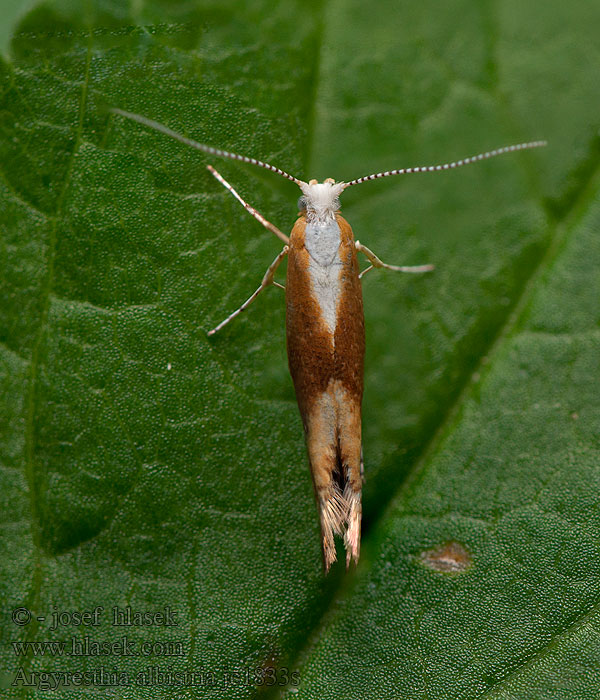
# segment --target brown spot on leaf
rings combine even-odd
[[[427,567],[439,572],[454,573],[459,573],[468,569],[472,562],[472,558],[470,554],[463,545],[455,541],[450,541],[421,553],[420,559]]]

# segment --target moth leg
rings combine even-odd
[[[266,228],[273,233],[287,245],[289,242],[289,237],[282,232],[273,224],[267,220],[255,209],[244,200],[242,198],[230,184],[217,172],[215,168],[208,164],[207,168],[211,173],[244,207],[248,212]]]
[[[433,270],[435,266],[430,264],[417,266],[396,266],[383,263],[370,249],[363,245],[357,240],[355,243],[356,250],[363,253],[372,264],[359,274],[359,280],[368,272],[374,268],[384,268],[396,271],[412,273],[421,273],[431,271]]]
[[[270,285],[275,283],[273,278],[276,270],[283,259],[288,253],[289,247],[286,245],[271,264],[267,270],[259,287],[243,304],[223,321],[214,328],[207,332],[209,336],[214,334],[222,328],[247,308],[254,301],[261,291]]]

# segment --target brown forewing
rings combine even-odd
[[[287,347],[290,372],[294,382],[300,412],[306,426],[306,412],[315,398],[325,391],[333,378],[339,380],[356,402],[360,405],[363,391],[363,370],[365,339],[361,284],[358,278],[358,265],[351,226],[338,214],[337,221],[341,231],[340,255],[343,265],[341,273],[340,297],[337,309],[337,324],[334,338],[322,317],[321,309],[313,294],[308,270],[309,254],[304,245],[305,216],[299,217],[290,235],[286,288],[287,324]]]

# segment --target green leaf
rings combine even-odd
[[[0,11],[2,14],[2,22],[0,25],[0,55],[7,56],[10,40],[15,26],[18,22],[34,4],[33,0],[3,0],[0,3]]]
[[[2,668],[5,687],[21,672],[34,685],[9,686],[6,697],[46,697],[41,672],[114,672],[117,697],[251,698],[284,695],[309,698],[597,698],[599,573],[598,440],[599,249],[597,31],[600,11],[582,0],[573,4],[380,3],[376,11],[365,3],[221,2],[74,3],[66,0],[40,4],[20,21],[0,70],[0,265],[0,416]],[[326,580],[321,571],[317,517],[293,389],[286,369],[283,294],[270,288],[245,315],[209,341],[205,333],[248,297],[280,247],[204,169],[212,162],[252,205],[285,231],[294,223],[296,186],[245,165],[208,158],[166,137],[109,113],[113,106],[145,115],[200,141],[265,160],[301,177],[349,179],[384,169],[452,160],[513,142],[548,138],[548,151],[510,155],[449,173],[382,180],[349,190],[341,203],[357,237],[390,264],[436,263],[436,273],[416,277],[372,272],[364,281],[367,338],[364,438],[366,473],[362,558],[356,573],[337,565]],[[20,654],[12,642],[61,641],[76,650],[86,641],[117,645],[107,655]],[[113,626],[112,607],[175,614],[177,625]],[[70,613],[93,610],[104,607],[99,624],[76,625]],[[83,697],[72,675],[52,697]],[[20,606],[31,612],[33,621],[20,627],[10,616]],[[167,671],[195,673],[192,685],[178,686]]]

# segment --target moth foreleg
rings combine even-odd
[[[289,237],[282,232],[273,224],[267,220],[253,207],[246,202],[237,192],[212,165],[208,165],[207,168],[216,179],[237,199],[248,212],[268,230],[272,232],[286,244],[289,243]]]
[[[286,245],[271,264],[267,270],[259,287],[244,303],[224,320],[214,328],[208,332],[208,335],[213,335],[247,308],[265,288],[272,284],[279,286],[282,286],[274,282],[274,274],[282,260],[287,254],[289,250],[288,246]]]
[[[396,266],[387,264],[381,261],[370,249],[363,245],[357,240],[355,243],[356,250],[364,254],[370,262],[372,264],[359,274],[359,278],[361,278],[368,272],[374,268],[385,268],[394,271],[413,273],[422,273],[432,271],[435,266],[430,264],[417,266]]]

